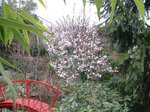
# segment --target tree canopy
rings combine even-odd
[[[117,78],[123,81],[115,80],[119,82],[120,83],[112,83],[114,84],[118,84],[114,86],[125,96],[127,95],[132,96],[132,104],[135,104],[137,108],[138,107],[139,107],[139,111],[149,111],[150,97],[150,72],[149,74],[150,68],[150,58],[149,60],[150,55],[149,51],[150,45],[149,37],[150,33],[150,30],[148,24],[143,20],[141,19],[147,18],[145,19],[149,20],[149,13],[150,1],[148,0],[120,0],[116,1],[116,6],[114,9],[113,6],[112,1],[107,0],[102,2],[102,6],[103,10],[100,10],[98,6],[99,6],[97,0],[94,1],[94,2],[101,16],[106,18],[105,24],[103,26],[99,24],[99,28],[104,31],[106,36],[111,44],[111,45],[117,52],[117,56],[113,57],[112,60],[112,65],[116,67],[117,66],[120,73],[121,74],[117,76]],[[143,9],[142,2],[144,3],[144,11]],[[113,14],[113,18],[112,20],[112,16]],[[90,1],[93,2],[93,0]],[[141,16],[138,15],[140,14]]]

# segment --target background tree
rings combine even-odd
[[[104,76],[105,77],[104,73],[114,72],[113,71],[108,62],[108,53],[106,52],[107,46],[106,42],[106,38],[102,37],[101,33],[94,26],[90,26],[89,21],[85,16],[83,20],[83,18],[79,16],[78,18],[72,18],[68,17],[61,20],[57,21],[57,25],[53,27],[53,32],[56,38],[50,38],[50,39],[54,46],[48,46],[49,53],[51,58],[51,64],[56,72],[58,76],[62,77],[68,83],[77,78],[78,77],[80,77],[82,81],[84,81],[88,79],[93,80],[99,80],[101,76],[102,77]]]
[[[114,58],[112,62],[113,62],[114,66],[118,66],[118,69],[121,74],[117,80],[113,79],[115,80],[113,84],[117,84],[118,79],[119,79],[123,80],[114,88],[118,88],[123,95],[128,95],[132,96],[133,103],[136,108],[135,112],[137,112],[137,110],[145,112],[146,111],[150,111],[149,109],[150,101],[150,72],[149,74],[150,66],[150,58],[149,60],[150,55],[149,51],[150,45],[149,37],[150,33],[150,30],[146,23],[145,25],[143,21],[142,22],[142,18],[146,17],[148,21],[149,19],[149,13],[150,1],[148,0],[138,0],[140,1],[133,0],[135,1],[129,0],[119,0],[116,2],[116,6],[115,8],[111,7],[113,6],[112,1],[107,0],[102,2],[103,11],[102,9],[101,12],[101,17],[105,17],[106,19],[105,23],[103,28],[100,24],[98,28],[103,29],[103,30],[109,39],[110,42],[113,48],[117,51],[118,55]],[[141,18],[138,13],[142,14],[142,11],[137,11],[142,9],[142,2],[144,3],[145,9],[147,13]],[[111,22],[112,17],[107,14],[111,14],[113,13],[113,19]],[[94,0],[95,4],[98,5],[97,0]],[[112,13],[112,9],[114,9],[114,10]]]
[[[22,0],[22,9],[29,13],[29,14],[33,14],[34,12],[37,8],[37,3],[36,3],[32,0]]]
[[[6,46],[7,46],[11,43],[13,38],[15,38],[20,44],[24,50],[28,53],[29,53],[29,46],[30,40],[28,35],[28,31],[30,31],[37,35],[41,38],[49,42],[49,40],[41,33],[45,32],[49,34],[51,34],[45,26],[44,26],[38,21],[32,17],[27,13],[21,9],[19,8],[13,8],[7,3],[3,0],[2,0],[0,4],[1,9],[0,24],[0,43],[2,43]],[[12,91],[14,96],[15,96],[15,92],[14,90],[11,82],[6,74],[6,73],[2,65],[3,64],[9,65],[10,66],[14,68],[16,68],[15,67],[1,57],[0,58],[0,71],[4,78],[8,83],[9,86]],[[45,7],[43,0],[39,0],[40,3]],[[24,20],[28,20],[31,24],[30,25],[25,22]]]

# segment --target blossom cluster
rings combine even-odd
[[[82,73],[86,74],[87,78],[99,78],[102,76],[102,72],[111,70],[111,68],[107,60],[108,56],[104,49],[106,43],[106,39],[103,37],[101,35],[97,30],[96,27],[90,26],[89,26],[86,21],[85,23],[82,21],[77,22],[73,22],[69,21],[71,22],[66,24],[64,23],[60,24],[56,27],[55,27],[53,33],[54,31],[55,38],[50,38],[52,45],[48,46],[48,50],[50,55],[51,60],[50,64],[51,64],[58,75],[63,78],[68,82],[74,79],[78,76],[80,76]]]

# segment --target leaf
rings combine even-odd
[[[30,43],[30,39],[29,38],[28,31],[26,30],[22,30],[23,35],[26,40],[26,41],[29,46]]]
[[[111,23],[113,19],[115,12],[115,11],[117,0],[110,0],[111,4],[111,9],[110,22]]]
[[[4,18],[11,18],[11,9],[9,5],[4,2],[4,6],[3,10],[4,8],[3,12]]]
[[[15,69],[20,70],[17,68],[9,62],[1,57],[0,58],[0,63],[2,63],[6,65]]]
[[[12,93],[12,97],[13,99],[17,98],[17,95],[12,83],[10,80],[9,76],[7,75],[4,69],[2,64],[0,62],[0,71],[4,79],[8,84],[8,86]]]
[[[86,0],[82,0],[84,8],[85,8],[86,4]]]
[[[4,25],[3,30],[4,32],[3,37],[4,43],[6,46],[10,37],[11,39],[12,34],[11,36],[11,31],[6,27]],[[11,18],[11,10],[10,6],[6,3],[4,1],[4,5],[3,12],[4,18],[9,19]]]
[[[30,25],[24,24],[14,20],[9,19],[5,19],[0,17],[0,25],[5,26],[12,28],[21,29],[29,30],[34,32],[35,31],[41,31],[42,33],[43,30]]]
[[[4,26],[3,29],[3,38],[2,36],[4,44],[5,45],[7,45],[8,40],[7,33],[8,32],[7,27]]]
[[[50,34],[51,34],[45,26],[41,23],[35,19],[30,15],[24,11],[20,9],[18,9],[18,12],[20,12],[20,15],[25,19],[26,19],[35,25],[42,29],[46,32]]]
[[[0,29],[0,41],[3,40],[2,37],[1,26]]]
[[[145,10],[143,0],[134,0],[135,3],[140,14],[143,20],[144,20]]]
[[[33,32],[39,36],[41,38],[45,40],[49,43],[51,42],[42,34],[41,33],[43,30],[32,26],[17,22],[18,21],[13,20],[0,18],[0,25],[7,26],[11,28],[28,30]]]
[[[16,30],[17,29],[12,29],[12,31],[15,36],[15,37],[17,40],[21,45],[26,52],[29,53],[29,47],[27,43],[27,40],[26,42],[23,36],[20,31]]]
[[[11,30],[9,29],[11,28],[7,28],[8,33],[7,31],[6,34],[7,35],[6,40],[7,44],[9,41],[9,45],[10,44],[13,38],[13,34]]]
[[[96,6],[97,10],[97,14],[100,21],[100,10],[102,6],[102,0],[94,0],[94,2]]]
[[[2,26],[0,26],[0,40],[3,41],[5,40],[3,40],[4,34],[4,27]]]
[[[28,34],[28,31],[26,30],[22,30],[22,32],[27,43],[28,45],[30,42]],[[24,23],[23,19],[19,16],[18,18],[21,23]]]
[[[16,20],[17,18],[17,13],[14,11],[12,11],[11,14],[11,19]]]
[[[46,6],[44,2],[42,1],[44,0],[38,0],[41,4],[42,5],[46,8]]]

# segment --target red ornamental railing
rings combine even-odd
[[[25,94],[25,99],[29,99],[33,98],[29,96],[31,95],[28,93],[30,93],[30,89],[33,89],[30,87],[31,83],[34,83],[36,86],[39,85],[45,86],[47,88],[51,89],[51,90],[56,92],[51,96],[53,97],[51,103],[49,104],[51,109],[52,108],[53,108],[55,104],[58,97],[62,92],[61,90],[47,83],[39,81],[33,80],[27,79],[29,80],[12,80],[13,85],[15,83],[25,83],[25,88],[24,86]],[[6,96],[4,88],[9,84],[6,83],[4,83],[0,85],[0,89],[2,97],[3,97],[3,101],[6,102],[8,100]]]

